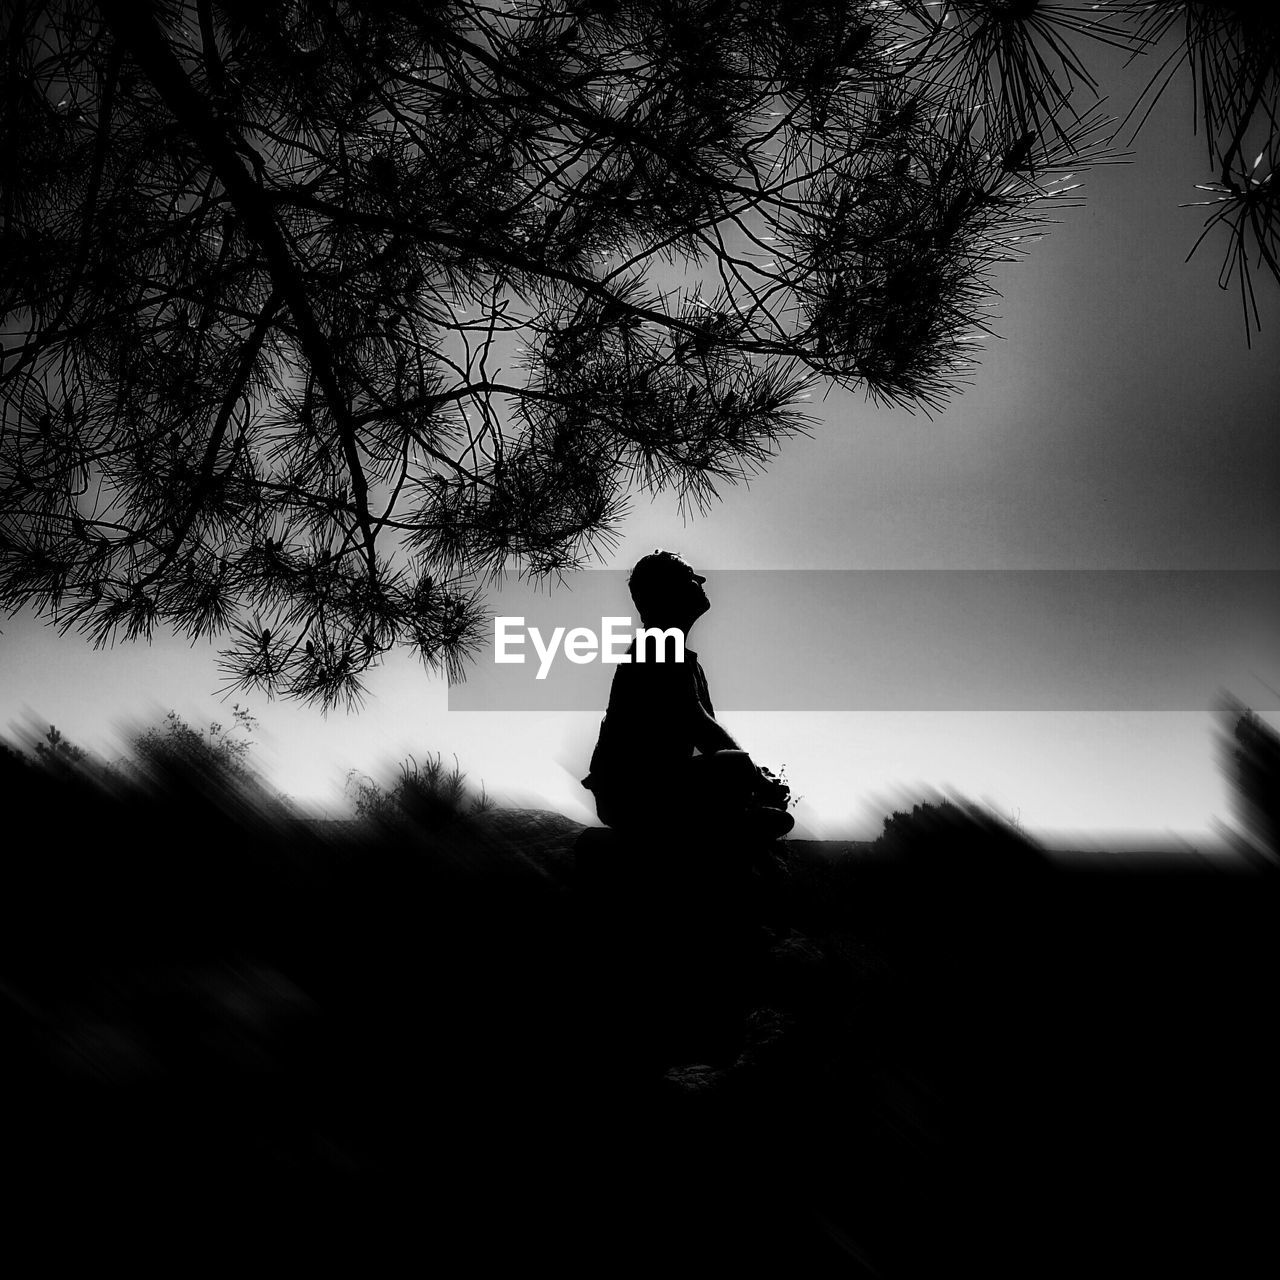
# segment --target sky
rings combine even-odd
[[[936,417],[873,406],[857,393],[816,388],[809,406],[819,423],[812,438],[791,440],[764,475],[724,492],[706,516],[685,522],[673,496],[635,500],[611,558],[542,602],[553,614],[615,595],[615,614],[629,614],[622,570],[656,546],[678,550],[707,576],[712,610],[692,634],[722,721],[759,762],[785,770],[797,796],[797,835],[870,839],[887,813],[936,789],[967,795],[1054,844],[1216,838],[1232,817],[1230,794],[1218,767],[1214,697],[1223,687],[1279,725],[1280,648],[1271,571],[1280,570],[1280,287],[1259,278],[1263,329],[1248,346],[1239,294],[1217,288],[1222,242],[1212,238],[1185,264],[1203,217],[1195,184],[1209,177],[1203,140],[1193,136],[1190,86],[1179,80],[1162,100],[1124,164],[1100,165],[1083,176],[1085,203],[999,277],[996,332],[968,386]],[[126,725],[152,723],[172,708],[197,727],[231,720],[231,703],[247,704],[256,718],[254,757],[279,789],[337,814],[348,769],[386,778],[405,759],[439,752],[503,802],[554,808],[584,823],[595,819],[581,785],[604,706],[577,710],[460,710],[466,701],[403,654],[373,673],[363,711],[329,713],[237,694],[220,700],[215,647],[171,637],[99,651],[22,613],[0,624],[0,733],[49,724],[110,758]],[[1112,113],[1122,116],[1146,79],[1110,54],[1099,59]],[[750,675],[790,663],[781,706],[770,704]],[[815,690],[839,684],[835,710],[814,710]]]

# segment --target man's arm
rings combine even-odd
[[[741,750],[740,746],[732,737],[701,705],[697,704],[694,727],[694,742],[700,752],[707,754],[723,750]]]
[[[695,658],[688,670],[692,677],[691,699],[693,724],[691,736],[697,749],[704,755],[726,750],[743,751],[739,745],[722,725],[715,720],[704,673]]]

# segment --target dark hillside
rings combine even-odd
[[[875,845],[825,849],[802,841],[742,873],[735,850],[627,850],[554,814],[436,812],[430,824],[305,825],[248,789],[203,788],[179,770],[148,786],[26,763],[6,756],[5,801],[31,821],[3,853],[0,1033],[10,1112],[6,1150],[34,1209],[111,1206],[118,1225],[146,1218],[150,1242],[194,1216],[227,1240],[252,1221],[296,1262],[330,1259],[349,1246],[366,1267],[382,1251],[452,1271],[550,1267],[560,1273],[607,1275],[631,1265],[665,1275],[770,1268],[789,1275],[1150,1274],[1167,1263],[1194,1261],[1202,1274],[1238,1275],[1247,1246],[1264,1245],[1275,1188],[1277,1050],[1270,1032],[1277,969],[1276,878],[1259,867],[1235,875],[1162,860],[1148,870],[1073,873],[978,814],[919,812]]]

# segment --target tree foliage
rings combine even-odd
[[[1280,210],[1274,176],[1280,149],[1280,11],[1268,0],[1201,0],[1195,3],[1146,3],[1127,6],[1140,49],[1172,48],[1150,79],[1148,113],[1181,65],[1189,68],[1196,96],[1197,128],[1201,129],[1215,177],[1200,187],[1209,197],[1199,203],[1209,209],[1204,230],[1195,248],[1211,233],[1226,230],[1226,247],[1219,282],[1223,289],[1234,284],[1240,289],[1247,324],[1260,322],[1252,275],[1255,265],[1280,280]]]
[[[784,438],[807,429],[804,389],[824,377],[892,402],[938,407],[969,368],[985,322],[990,273],[1074,195],[1065,175],[1109,154],[1107,122],[1072,91],[1093,81],[1076,48],[1087,36],[1142,46],[1175,11],[1236,14],[1236,5],[1106,5],[1080,10],[1028,0],[824,0],[797,6],[762,0],[369,0],[15,0],[0,21],[0,307],[6,315],[0,396],[0,605],[35,610],[102,643],[170,626],[195,638],[231,634],[229,684],[331,705],[359,700],[362,672],[398,644],[456,679],[481,635],[483,581],[502,570],[562,574],[606,550],[630,492],[673,488],[693,508],[766,463]],[[1273,111],[1275,47],[1250,38],[1215,55],[1211,119],[1226,174],[1236,174],[1244,125]],[[1234,200],[1241,234],[1254,227],[1272,189],[1254,168]],[[1223,97],[1220,69],[1257,56],[1254,87]],[[1271,268],[1274,233],[1256,233]]]

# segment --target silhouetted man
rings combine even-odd
[[[771,839],[787,833],[795,822],[785,810],[789,790],[778,779],[757,767],[716,719],[703,671],[694,652],[685,646],[683,663],[675,661],[674,639],[650,639],[643,661],[638,661],[634,641],[629,652],[630,662],[617,666],[606,714],[584,786],[594,792],[599,820],[615,829],[666,832],[675,827],[701,832],[727,832]],[[675,553],[656,551],[635,564],[628,586],[645,628],[676,629],[684,635],[710,606],[701,577]],[[657,661],[657,645],[667,645],[663,661]]]

